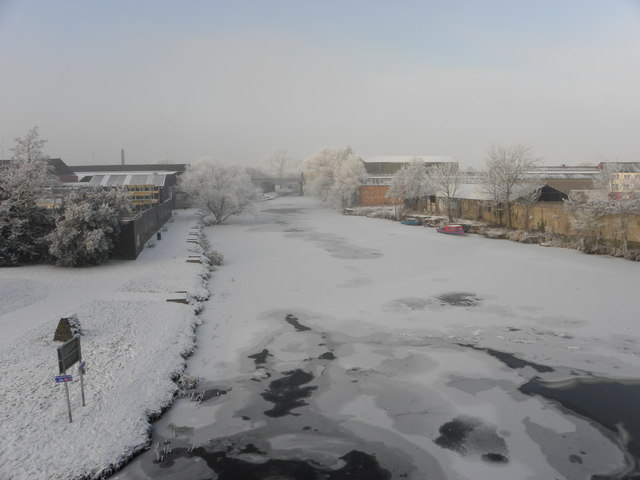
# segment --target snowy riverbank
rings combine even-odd
[[[115,261],[103,266],[79,269],[68,269],[51,266],[32,266],[0,270],[0,360],[2,367],[0,386],[0,477],[4,480],[73,479],[97,475],[122,462],[147,443],[150,428],[149,420],[171,402],[177,387],[171,379],[184,369],[186,355],[194,348],[195,339],[194,330],[199,321],[195,313],[197,305],[167,302],[167,298],[176,298],[175,291],[188,291],[193,298],[207,298],[206,279],[209,270],[201,263],[187,263],[187,256],[200,253],[199,245],[187,242],[199,221],[194,211],[181,211],[173,217],[155,248],[144,250],[136,262]],[[61,344],[52,340],[59,318],[70,313],[77,314],[84,332],[81,341],[83,356],[87,364],[85,379],[86,407],[81,407],[81,395],[76,366],[68,373],[74,374],[74,381],[69,385],[74,423],[69,423],[63,384],[54,383],[54,376],[58,374],[56,347]]]

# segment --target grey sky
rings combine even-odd
[[[167,157],[172,162],[189,162],[207,154],[224,161],[256,165],[274,149],[286,149],[293,157],[304,158],[323,147],[351,146],[358,155],[452,155],[463,165],[480,166],[490,143],[527,143],[548,164],[595,162],[605,160],[638,161],[640,139],[640,2],[636,1],[425,1],[253,1],[92,1],[0,0],[0,154],[8,155],[14,139],[36,124],[48,142],[46,152],[71,164],[118,163],[124,147],[128,163],[144,163]]]

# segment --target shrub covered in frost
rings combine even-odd
[[[57,222],[55,229],[49,236],[50,243],[49,252],[60,266],[72,266],[95,265],[103,263],[108,259],[120,232],[120,220],[123,215],[129,212],[128,202],[126,192],[119,190],[88,189],[81,191],[75,191],[66,198],[64,210]]]

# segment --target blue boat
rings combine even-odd
[[[414,218],[408,218],[406,219],[401,221],[401,224],[406,225],[416,226],[420,226],[422,224],[421,223],[418,219]]]

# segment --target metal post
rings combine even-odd
[[[84,372],[84,368],[82,360],[79,367],[80,377],[81,390],[82,404],[83,408],[86,404],[85,403],[85,396],[83,378]]]
[[[69,392],[68,386],[68,382],[64,381],[66,396],[68,410],[69,422],[72,423],[72,417]]]

